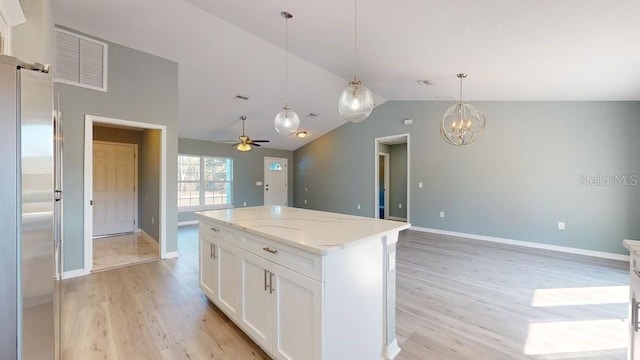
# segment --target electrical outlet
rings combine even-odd
[[[566,226],[565,227],[565,222],[558,222],[558,229],[561,230],[565,230]]]
[[[423,183],[421,182],[419,182],[418,185],[419,188],[423,188]]]
[[[359,204],[357,204],[357,209],[361,209],[361,205]]]
[[[247,205],[247,203],[245,202],[243,202],[243,206],[246,207]]]
[[[308,190],[308,188],[305,188],[305,192],[309,191]]]
[[[440,211],[440,218],[444,218],[445,216],[445,212],[444,211]]]
[[[307,200],[305,198],[304,203],[305,204],[307,204]]]
[[[398,206],[398,208],[402,209],[402,205],[403,207],[402,203],[399,203]]]

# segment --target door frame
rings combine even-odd
[[[379,152],[378,156],[383,156],[384,158],[384,183],[386,191],[384,193],[384,219],[389,219],[389,209],[390,193],[389,189],[390,179],[389,169],[390,163],[390,154],[383,152]],[[378,164],[378,175],[379,173],[379,162]],[[379,208],[378,212],[379,215]],[[379,180],[379,175],[378,178]],[[379,200],[379,195],[378,198]],[[379,203],[378,206],[379,207]]]
[[[407,215],[406,222],[410,222],[410,198],[411,200],[410,191],[411,187],[410,172],[410,133],[406,133],[402,134],[392,135],[374,138],[374,218],[379,219],[379,186],[380,188],[379,179],[379,159],[380,153],[379,144],[382,143],[400,138],[406,138],[407,150],[407,188],[406,211]]]
[[[288,168],[288,158],[282,158],[265,156],[263,159],[263,206],[265,203],[265,191],[267,172],[268,170],[266,166],[267,159],[272,160],[276,160],[282,162],[286,164],[285,168],[286,172],[285,181],[285,206],[289,206],[289,186],[288,181],[289,177]]]
[[[167,173],[167,126],[154,124],[110,118],[92,115],[85,115],[84,163],[84,274],[90,274],[93,264],[93,243],[92,239],[93,229],[93,214],[91,202],[93,191],[93,127],[94,123],[115,125],[145,129],[156,130],[160,130],[161,143],[160,150],[160,182],[159,197],[160,201],[159,218],[159,241],[160,258],[165,259],[169,257],[166,251],[167,216],[166,201]]]
[[[138,148],[138,144],[126,143],[122,143],[109,141],[93,140],[92,146],[97,143],[106,145],[127,146],[134,148],[134,198],[135,198],[133,211],[134,217],[136,221],[134,228],[134,232],[138,230],[140,225],[139,220],[138,214],[139,202],[138,193],[139,189],[138,174],[139,159]],[[92,189],[92,194],[91,198],[93,198],[93,186]],[[93,159],[92,161],[92,167],[93,165]],[[93,147],[92,150],[93,153]],[[93,176],[92,179],[93,182]]]

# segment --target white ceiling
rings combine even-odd
[[[247,135],[272,140],[268,147],[293,150],[344,123],[336,111],[339,94],[353,75],[353,2],[342,0],[242,0],[111,0],[107,1],[53,0],[56,23],[117,43],[179,62],[179,136],[207,140],[232,139],[241,133],[240,115],[247,115]],[[466,100],[640,100],[640,0],[359,0],[358,5],[358,76],[376,95],[376,104],[388,100],[433,100],[458,98],[458,72],[470,73],[464,85]],[[278,14],[286,10],[295,16],[289,23],[289,105],[301,116],[302,128],[312,135],[304,139],[279,135],[273,128],[273,118],[284,104],[284,19]],[[437,85],[428,87],[418,85],[417,79],[432,79]],[[246,102],[232,99],[239,93],[252,97]],[[320,114],[315,118],[306,117],[311,112]]]

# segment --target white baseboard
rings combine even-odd
[[[454,236],[464,238],[512,245],[533,248],[556,251],[561,252],[589,256],[610,259],[624,261],[629,261],[629,256],[626,255],[604,252],[554,245],[539,243],[510,239],[472,234],[435,229],[413,226],[409,229],[423,232]]]
[[[181,226],[194,225],[199,224],[199,221],[197,220],[191,220],[193,221],[188,221],[178,222],[178,226],[180,227]]]
[[[407,220],[407,218],[398,217],[392,216],[388,216],[387,219],[390,220],[398,221],[402,221],[406,222]]]
[[[167,252],[163,258],[164,259],[170,259],[179,257],[179,255],[178,251],[174,251],[176,252]]]
[[[398,344],[397,339],[394,339],[392,343],[388,345],[387,346],[385,350],[385,360],[391,360],[393,359],[400,353],[401,349]]]
[[[85,269],[76,269],[78,270],[74,270],[63,272],[62,276],[62,280],[64,280],[79,277],[84,276],[89,274],[90,272],[85,271]]]

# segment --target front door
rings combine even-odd
[[[287,198],[288,192],[288,166],[286,158],[278,158],[264,157],[264,205],[276,205],[287,206],[288,204]]]
[[[93,236],[100,236],[131,232],[135,231],[136,207],[136,192],[135,185],[136,181],[135,170],[136,158],[135,160],[136,149],[135,145],[98,142],[94,142],[93,151]]]

